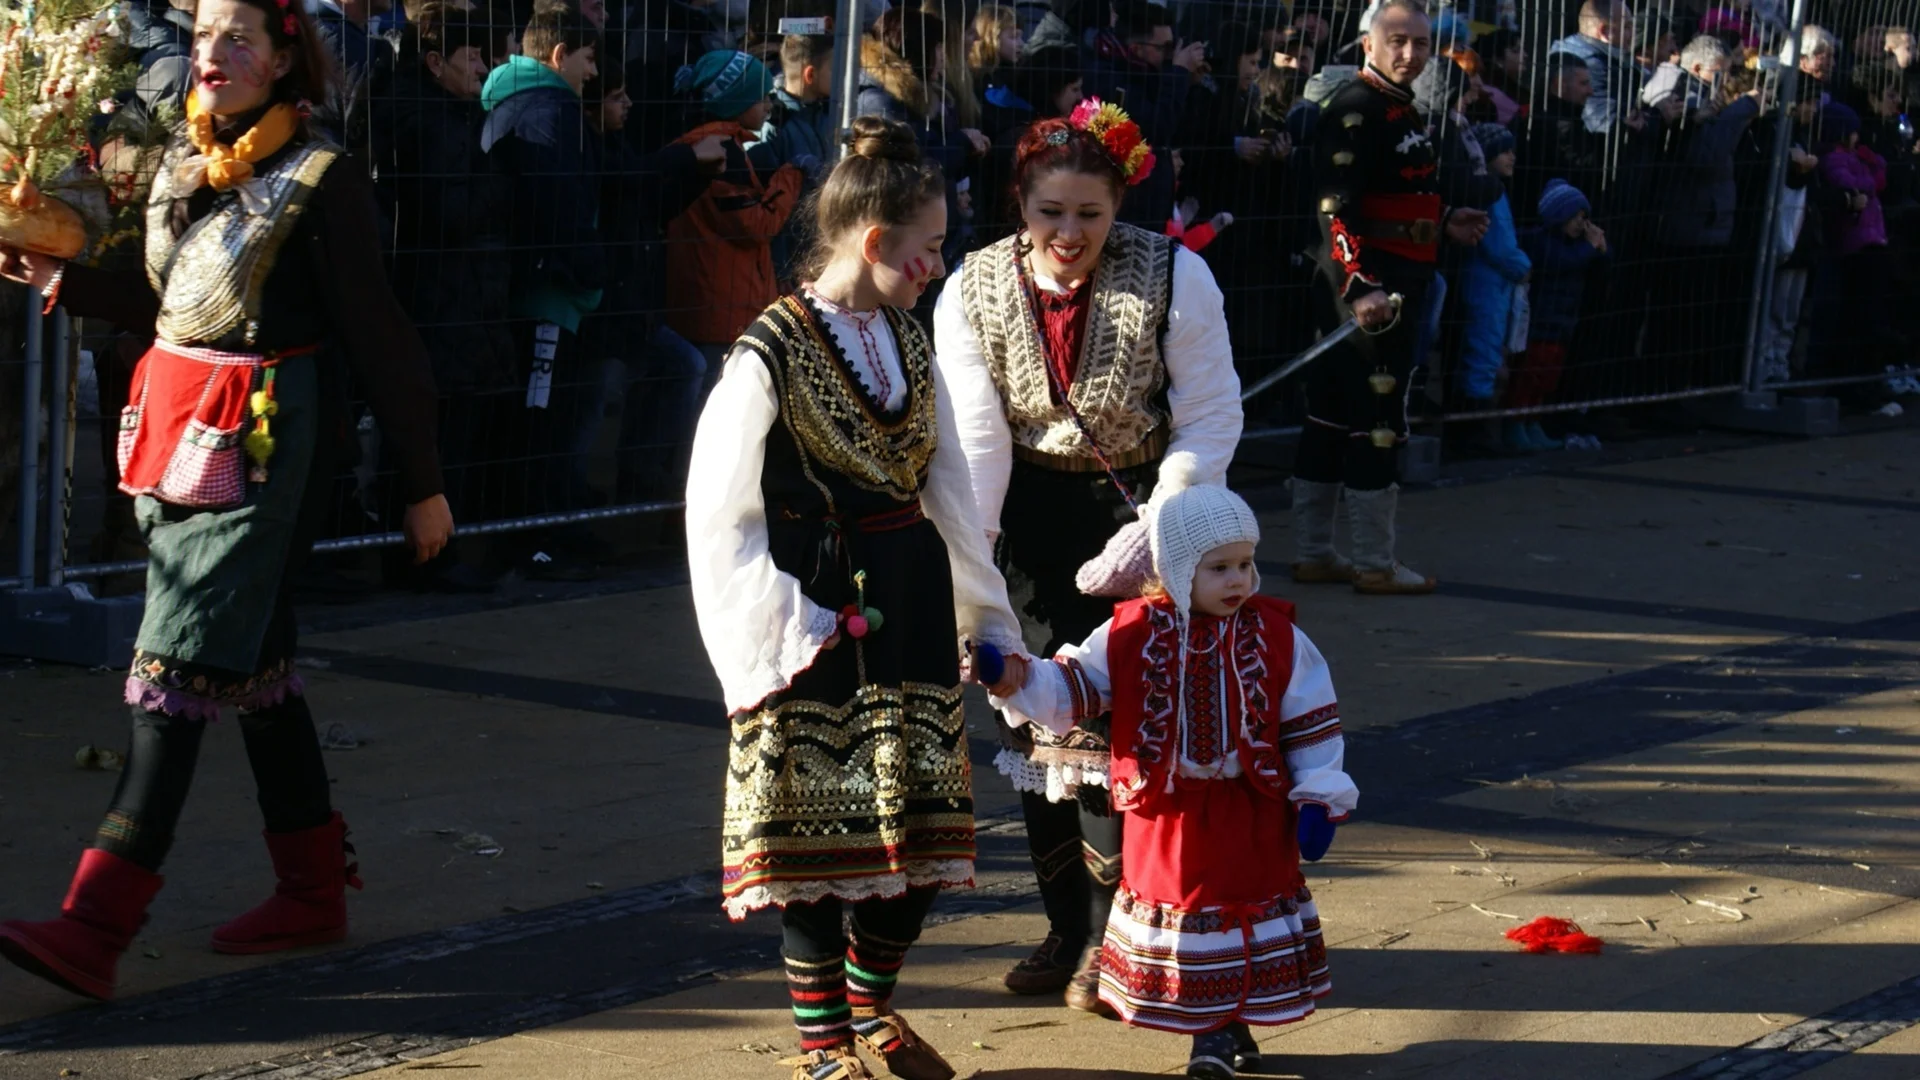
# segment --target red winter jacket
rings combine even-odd
[[[690,145],[716,133],[729,139],[724,169],[693,205],[667,225],[667,325],[695,344],[730,344],[779,296],[769,245],[791,215],[801,186],[802,172],[792,164],[783,166],[762,178],[747,158],[743,144],[755,134],[731,121],[714,121],[691,130],[676,142]]]

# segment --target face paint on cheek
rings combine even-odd
[[[934,277],[932,264],[923,257],[914,257],[902,269],[902,273],[910,284],[923,291]]]
[[[231,53],[229,59],[236,81],[248,87],[256,89],[266,86],[271,80],[269,65],[254,49],[243,45],[235,47]]]

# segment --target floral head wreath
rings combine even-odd
[[[1068,127],[1092,137],[1119,169],[1126,185],[1131,186],[1142,182],[1154,171],[1155,159],[1152,149],[1146,142],[1138,125],[1120,106],[1106,103],[1097,98],[1086,98],[1067,119]],[[1067,129],[1059,129],[1049,135],[1047,140],[1055,145],[1064,145],[1068,137]]]

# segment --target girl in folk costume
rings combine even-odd
[[[1358,800],[1354,784],[1343,770],[1344,748],[1333,687],[1322,655],[1294,624],[1291,604],[1259,595],[1254,560],[1259,526],[1245,502],[1222,486],[1196,486],[1160,501],[1147,520],[1154,581],[1145,598],[1124,602],[1085,642],[1064,647],[1050,664],[1035,665],[1024,689],[999,704],[1010,720],[1059,731],[1111,710],[1112,804],[1124,814],[1126,867],[1104,936],[1099,997],[1130,1025],[1194,1035],[1189,1077],[1228,1078],[1259,1060],[1248,1024],[1277,1025],[1305,1018],[1330,986],[1316,910],[1299,863],[1319,859]],[[1119,560],[1087,567],[1094,580],[1138,574]]]
[[[143,923],[192,777],[205,724],[227,706],[237,707],[279,888],[264,904],[213,931],[217,952],[256,953],[337,940],[346,935],[345,885],[359,885],[294,661],[296,626],[287,581],[326,517],[339,446],[330,434],[346,428],[349,366],[398,458],[408,501],[404,529],[418,562],[437,554],[453,531],[436,456],[436,399],[423,347],[386,287],[370,182],[339,148],[309,134],[305,102],[325,100],[329,62],[299,0],[200,0],[195,16],[194,74],[185,123],[165,148],[146,216],[144,280],[0,249],[0,274],[28,283],[75,315],[103,318],[154,343],[138,365],[120,431],[120,487],[132,496],[150,554],[145,609],[126,692],[134,724],[126,764],[97,837],[83,856],[58,920],[0,925],[0,954],[36,974],[93,998],[113,995],[117,959]]]
[[[789,1060],[795,1080],[860,1080],[869,1076],[855,1040],[905,1080],[945,1080],[954,1070],[889,1007],[895,979],[938,890],[973,882],[974,843],[969,748],[961,701],[960,642],[990,643],[1008,657],[1003,690],[1025,678],[1018,626],[979,522],[950,404],[923,332],[906,312],[941,272],[946,219],[941,172],[921,159],[911,128],[867,116],[856,121],[848,152],[817,195],[817,250],[803,289],[776,302],[741,336],[699,423],[686,499],[693,594],[702,634],[732,715],[723,836],[723,897],[730,917],[773,905],[783,909],[783,951],[803,1056]],[[851,942],[842,931],[842,912],[851,909]]]
[[[1204,261],[1172,239],[1113,220],[1126,187],[1153,172],[1153,154],[1123,110],[1089,99],[1065,118],[1042,120],[1028,129],[1015,152],[1014,181],[1022,227],[1016,234],[974,253],[941,294],[934,316],[937,361],[951,390],[982,520],[1007,565],[1032,583],[1026,614],[1047,626],[1047,651],[1082,638],[1111,614],[1111,603],[1080,594],[1074,573],[1148,502],[1192,482],[1222,482],[1241,432],[1242,414],[1220,291]],[[1014,993],[1059,993],[1074,1007],[1099,1012],[1096,934],[1105,921],[1120,871],[1120,825],[1108,810],[1105,788],[1108,754],[1104,724],[1091,719],[1063,737],[1003,727],[999,766],[1020,790],[1032,857],[1050,923],[1050,936],[1005,978]]]

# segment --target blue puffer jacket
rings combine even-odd
[[[1497,373],[1504,362],[1506,341],[1515,286],[1527,278],[1532,264],[1519,245],[1508,197],[1503,192],[1489,209],[1489,228],[1482,242],[1467,256],[1460,275],[1467,318],[1460,368],[1461,389],[1467,398],[1491,399],[1494,395]]]
[[[1584,238],[1568,238],[1562,229],[1543,226],[1528,232],[1522,244],[1533,264],[1533,275],[1529,290],[1531,313],[1529,328],[1529,342],[1570,343],[1577,327],[1585,283],[1592,263],[1605,257]]]

